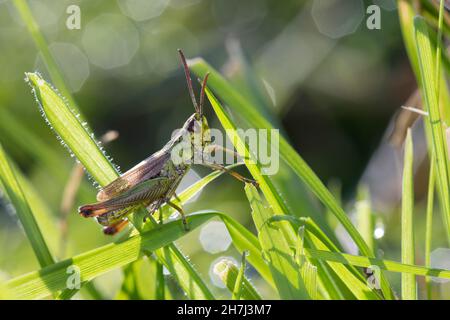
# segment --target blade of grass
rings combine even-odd
[[[51,211],[47,205],[43,200],[34,187],[12,161],[10,159],[10,164],[18,183],[22,190],[24,195],[35,218],[37,224],[52,256],[57,256],[59,236],[56,221]]]
[[[427,199],[426,220],[425,248],[425,266],[430,268],[431,264],[431,254],[433,225],[433,209],[434,201],[435,179],[435,167],[436,165],[435,160],[433,155],[430,161],[429,179]],[[432,297],[432,283],[430,277],[425,277],[427,297],[429,299],[433,298]]]
[[[431,133],[432,147],[435,157],[437,165],[436,167],[437,173],[438,186],[440,190],[441,200],[443,208],[445,226],[447,228],[446,233],[450,242],[450,204],[449,169],[445,131],[440,109],[439,107],[438,86],[439,81],[436,81],[436,67],[433,60],[433,54],[431,42],[426,23],[421,17],[414,17],[415,37],[419,59],[419,65],[423,88],[423,94],[426,108],[429,114],[428,121]]]
[[[163,272],[163,265],[157,261],[156,262],[156,274],[155,299],[158,300],[164,300],[165,298],[165,280]]]
[[[356,209],[357,221],[358,229],[361,234],[372,252],[375,252],[374,241],[374,224],[372,212],[370,202],[370,198],[368,190],[364,187],[360,187],[359,192],[358,199],[355,205]]]
[[[383,259],[371,258],[363,256],[357,256],[348,254],[305,248],[305,255],[308,257],[324,261],[331,261],[343,264],[349,264],[354,266],[367,268],[374,265],[379,267],[381,269],[391,272],[407,273],[412,275],[437,277],[445,279],[450,279],[450,270],[429,268],[424,266],[412,265],[402,263]]]
[[[229,82],[246,100],[251,101],[253,106],[258,108],[258,112],[283,134],[285,133],[280,120],[275,115],[268,89],[264,87],[264,83],[258,75],[258,72],[246,58],[238,40],[229,40],[226,44],[230,59],[228,63],[234,66],[231,71],[229,69],[226,75]],[[339,243],[321,211],[316,200],[307,189],[303,182],[298,179],[296,175],[288,165],[283,160],[279,164],[279,172],[283,172],[283,174],[271,176],[271,180],[279,194],[283,196],[288,208],[295,208],[295,210],[291,210],[290,214],[301,217],[302,213],[307,212],[336,243]],[[275,111],[280,111],[280,108]]]
[[[436,95],[439,101],[440,96],[439,91],[440,93],[440,79],[441,67],[442,49],[441,51],[442,41],[443,20],[444,14],[444,1],[440,0],[438,24],[438,34],[436,42],[436,57],[435,72],[436,70],[435,79],[437,87],[437,91]]]
[[[312,300],[317,300],[318,296],[317,274],[317,267],[307,261],[306,260],[301,269],[302,278],[304,279],[306,289],[309,295]]]
[[[295,256],[295,260],[297,264],[300,269],[301,277],[304,281],[305,287],[307,292],[309,296],[312,300],[316,300],[318,296],[317,272],[317,268],[313,264],[306,260],[304,255],[305,239],[305,226],[300,226],[297,233],[298,234],[297,241]]]
[[[402,231],[401,235],[402,243],[401,249],[402,253],[402,263],[407,264],[414,264],[415,256],[414,234],[413,223],[414,198],[413,181],[413,146],[411,133],[411,129],[409,127],[407,134],[405,143],[403,177],[402,190],[402,222],[401,220]],[[410,274],[402,273],[402,300],[416,300],[416,280],[414,275]]]
[[[142,258],[126,265],[123,269],[123,281],[120,290],[115,297],[115,299],[120,300],[139,300],[143,299],[143,297],[139,290],[137,282],[140,275],[140,268],[142,264],[143,259]]]
[[[105,185],[115,179],[118,175],[113,165],[105,156],[92,134],[91,134],[64,100],[51,86],[36,73],[26,73],[26,79],[32,87],[33,93],[46,121],[58,136],[58,138],[80,162],[84,165],[86,169],[95,179],[101,185]]]
[[[263,253],[269,262],[269,266],[276,286],[281,299],[309,299],[308,295],[305,289],[303,281],[300,276],[289,245],[284,235],[279,228],[270,225],[265,222],[273,215],[271,210],[263,205],[257,190],[254,186],[247,184],[245,190],[247,197],[252,209],[252,216],[256,227],[258,231],[258,236]]]
[[[238,283],[238,278],[240,274],[242,267],[238,269],[234,262],[228,259],[223,259],[217,263],[214,267],[214,272],[220,277],[223,282],[231,292],[234,292]],[[260,300],[262,299],[260,295],[248,279],[243,275],[240,282],[240,298],[244,300]]]
[[[243,280],[245,276],[246,262],[246,255],[249,253],[245,251],[242,254],[241,265],[237,276],[235,280],[235,284],[233,289],[232,292],[232,300],[240,300],[242,295],[243,287],[244,285]]]
[[[21,187],[18,182],[14,171],[1,144],[0,145],[0,178],[8,196],[15,208],[22,225],[40,265],[43,267],[53,264],[54,260],[50,252],[32,211],[23,192]]]

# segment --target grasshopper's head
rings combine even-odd
[[[202,149],[207,145],[211,144],[211,136],[208,124],[206,117],[202,115],[200,119],[199,114],[195,113],[189,117],[183,126],[184,132],[186,132],[190,135],[190,139],[195,149]]]
[[[208,123],[206,118],[203,114],[203,110],[205,91],[208,77],[209,73],[206,74],[202,82],[200,97],[200,102],[198,105],[193,90],[192,83],[188,66],[184,55],[182,51],[178,49],[183,66],[188,86],[188,89],[195,109],[195,113],[186,121],[183,127],[191,136],[191,140],[195,148],[196,147],[201,147],[202,149],[207,145],[211,143],[211,137],[209,128]]]

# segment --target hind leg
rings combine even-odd
[[[111,225],[104,227],[103,230],[104,234],[109,235],[114,235],[121,231],[126,227],[129,222],[128,220],[121,220]]]
[[[189,229],[186,218],[185,214],[182,208],[177,205],[173,203],[169,200],[167,200],[166,203],[173,208],[179,212],[181,216],[185,231],[189,231]]]

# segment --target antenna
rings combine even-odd
[[[193,90],[192,81],[190,75],[189,69],[184,55],[181,49],[178,49],[179,54],[183,65],[186,78],[188,87],[189,93],[191,97],[192,102],[196,111],[196,113],[200,114],[201,111],[197,103]]]
[[[201,118],[203,115],[203,108],[204,102],[205,90],[207,82],[209,75],[209,71],[205,76],[202,84],[200,96],[200,102],[199,106],[200,116]]]

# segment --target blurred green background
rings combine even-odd
[[[118,130],[119,138],[106,146],[107,152],[124,171],[159,149],[193,111],[176,49],[181,47],[188,57],[201,56],[237,84],[250,74],[262,90],[262,96],[268,112],[279,117],[281,129],[320,178],[340,194],[349,212],[354,211],[355,193],[361,182],[368,184],[379,218],[377,226],[379,254],[389,259],[399,260],[400,232],[398,204],[400,191],[400,155],[388,141],[398,109],[414,91],[416,86],[402,42],[395,1],[327,0],[306,1],[292,0],[168,0],[66,1],[33,0],[28,2],[72,91],[79,106],[96,135],[100,136],[109,130]],[[24,72],[37,70],[50,80],[39,53],[11,1],[0,1],[0,140],[9,154],[47,202],[58,229],[62,194],[74,162],[44,122],[24,80]],[[36,260],[10,205],[0,197],[0,270],[4,277],[13,277],[38,268]],[[218,257],[228,256],[239,260],[238,252],[227,246],[227,236],[222,225],[216,221],[194,232],[179,244],[204,276],[212,275],[215,291],[227,295],[210,271]],[[224,176],[205,189],[197,200],[186,206],[186,212],[209,208],[225,212],[252,229],[249,206],[240,183]],[[64,250],[58,238],[53,245],[65,258],[111,241],[93,220],[83,219],[76,213],[76,206],[95,200],[95,189],[86,178],[68,217],[68,238],[71,245]],[[120,272],[116,271],[96,281],[107,297],[112,297],[120,284]],[[375,4],[381,7],[381,30],[369,30],[366,26],[366,6]],[[66,25],[68,5],[77,4],[81,11],[81,29],[69,30]],[[416,188],[420,207],[427,180],[418,164]],[[188,185],[209,171],[196,167],[183,184]],[[220,127],[208,106],[207,114],[212,127]],[[444,236],[436,233],[435,246],[444,246]],[[423,227],[418,234],[418,250],[423,250]],[[345,243],[348,239],[337,228],[338,238]],[[417,264],[423,263],[423,255],[419,252]],[[418,221],[424,220],[423,212],[418,212]]]

